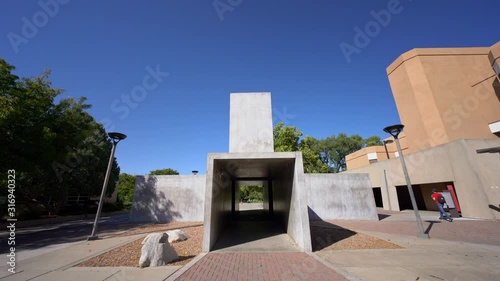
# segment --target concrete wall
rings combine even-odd
[[[453,182],[462,211],[464,217],[491,219],[500,219],[500,213],[495,208],[500,208],[500,158],[498,154],[477,154],[476,149],[500,146],[500,139],[486,139],[484,140],[459,140],[410,154],[404,156],[412,185],[423,184],[440,184],[444,182]],[[402,186],[406,185],[399,158],[376,163],[360,168],[346,171],[345,173],[368,173],[373,187],[381,187],[384,209],[400,211],[396,190],[396,186]]]
[[[274,152],[272,115],[271,98],[271,93],[232,93],[230,96],[230,127],[229,152]]]
[[[133,201],[130,213],[130,221],[135,222],[157,222],[164,223],[172,221],[203,221],[205,190],[205,175],[170,175],[168,176],[137,176],[136,179]]]
[[[305,251],[312,251],[307,210],[307,194],[304,189],[303,165],[301,152],[283,152],[275,153],[270,153],[227,153],[209,154],[206,185],[205,220],[203,247],[203,252],[208,252],[216,242],[223,228],[230,222],[231,200],[231,182],[229,175],[235,179],[248,178],[273,179],[273,184],[274,214],[285,228],[288,235]],[[221,176],[221,174],[229,176]]]
[[[305,174],[305,179],[307,194],[310,220],[378,220],[374,197],[369,176],[368,174]]]
[[[231,215],[232,201],[232,182],[230,175],[227,171],[228,167],[216,162],[214,155],[209,154],[208,159],[207,170],[204,209],[205,207],[203,247],[203,252],[209,252],[219,237],[221,232],[229,221]]]

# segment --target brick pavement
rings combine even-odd
[[[268,281],[283,280],[292,281],[296,280],[303,281],[307,280],[314,281],[326,280],[331,281],[342,280],[346,279],[308,254],[301,252],[247,252],[245,253],[209,253],[176,280],[205,280],[216,281],[233,280],[242,281],[251,280]]]

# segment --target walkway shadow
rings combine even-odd
[[[338,242],[348,238],[356,234],[356,232],[350,230],[331,223],[327,222],[323,220],[308,206],[308,211],[310,224],[310,228],[312,247],[312,251],[319,251],[328,247]]]
[[[379,221],[387,218],[391,216],[390,215],[384,214],[380,214],[379,212],[378,217]]]
[[[234,216],[229,224],[222,231],[212,250],[231,250],[227,248],[231,248],[235,251],[252,251],[261,250],[263,251],[275,249],[280,250],[282,247],[285,251],[288,241],[282,241],[278,238],[274,239],[274,236],[278,236],[286,233],[283,227],[276,221],[264,210],[253,210],[249,211],[240,211],[238,215]],[[273,237],[272,241],[260,241],[256,243],[251,243],[265,239]],[[282,244],[281,242],[287,242]]]
[[[498,212],[500,212],[500,208],[495,206],[491,204],[487,205],[489,206],[489,208]]]
[[[157,178],[154,176],[149,176],[145,177],[137,177],[135,187],[133,202],[129,217],[134,221],[145,222],[167,223],[183,217],[179,212],[173,210],[175,206],[173,202],[169,199],[167,199],[164,193],[156,189],[157,183]],[[185,196],[189,196],[187,193]]]

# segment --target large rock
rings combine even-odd
[[[190,236],[181,230],[177,229],[175,230],[167,231],[166,233],[168,236],[168,242],[170,243],[174,242],[187,240],[189,237]]]
[[[168,242],[168,234],[164,233],[155,233],[147,236],[142,242],[143,246],[141,252],[141,256],[139,262],[139,267],[146,267],[150,266],[152,267],[164,265],[178,258],[178,255]]]

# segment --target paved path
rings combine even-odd
[[[346,280],[346,279],[308,254],[302,252],[288,253],[273,252],[271,253],[209,253],[176,280],[181,281],[193,280],[230,281],[236,280],[240,281],[247,280],[277,281],[282,280],[292,281],[297,280],[304,281],[308,280],[313,281],[327,281]]]

